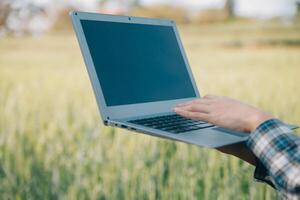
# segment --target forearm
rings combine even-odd
[[[216,149],[224,153],[232,155],[240,159],[245,161],[254,166],[258,165],[257,164],[257,159],[256,157],[246,144],[245,142],[241,142],[243,143],[239,143],[226,146],[218,148]]]

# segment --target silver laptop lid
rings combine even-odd
[[[200,97],[192,74],[174,21],[136,17],[107,15],[101,14],[80,12],[74,11],[71,15],[74,27],[88,71],[96,97],[99,109],[103,120],[110,119],[126,118],[147,115],[166,112],[170,112],[174,106],[178,103]]]

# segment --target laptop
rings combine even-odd
[[[211,148],[215,148],[244,141],[248,139],[248,134],[222,128],[206,122],[188,119],[177,115],[173,110],[176,104],[199,98],[200,96],[178,33],[175,22],[171,20],[154,19],[148,18],[90,13],[74,11],[70,13],[75,31],[93,88],[102,120],[105,125],[118,127],[141,133]]]

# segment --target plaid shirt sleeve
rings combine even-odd
[[[247,142],[248,146],[259,160],[254,173],[254,178],[267,183],[277,190],[283,199],[300,199],[300,138],[289,128],[282,122],[277,119],[273,119],[265,121],[256,130],[251,133]]]

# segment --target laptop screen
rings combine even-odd
[[[103,93],[107,106],[112,106],[152,102],[179,99],[183,98],[196,97],[196,95],[177,41],[175,33],[171,26],[166,26],[126,23],[86,20],[81,20],[82,26],[89,49]]]

